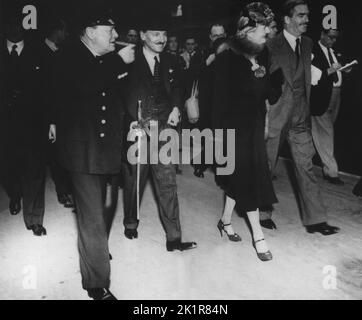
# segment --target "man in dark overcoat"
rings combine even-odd
[[[124,109],[123,96],[124,82],[128,75],[127,66],[134,59],[133,44],[116,52],[115,42],[118,36],[114,22],[107,10],[92,9],[82,14],[79,30],[80,36],[70,45],[59,52],[53,76],[54,104],[54,121],[59,163],[70,172],[77,211],[79,253],[83,288],[88,291],[88,295],[95,300],[114,300],[115,298],[109,290],[110,284],[110,258],[108,240],[115,211],[118,194],[117,178],[121,168],[122,146],[124,123]],[[112,200],[107,202],[107,188]]]

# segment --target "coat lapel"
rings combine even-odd
[[[284,72],[285,77],[289,84],[292,85],[293,83],[293,65],[294,61],[293,58],[293,54],[294,54],[292,49],[282,33],[279,36],[279,53],[280,65],[281,65]]]
[[[312,49],[308,44],[305,38],[303,37],[302,36],[301,47],[301,58],[303,62],[305,74],[305,81],[307,92],[308,100],[309,100],[311,85],[311,65]]]
[[[170,87],[169,76],[170,67],[169,62],[166,55],[165,54],[161,54],[160,57],[160,61],[161,71],[163,78],[164,84],[167,92],[169,93],[171,89]]]

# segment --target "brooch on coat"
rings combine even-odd
[[[171,84],[174,80],[173,75],[174,71],[175,70],[170,68],[168,71],[169,73],[169,81]]]
[[[252,61],[253,64],[251,70],[252,68],[252,72],[253,71],[256,78],[263,78],[266,74],[266,68],[263,66],[261,66],[256,63],[255,63]]]

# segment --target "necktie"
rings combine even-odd
[[[12,46],[11,55],[14,59],[15,58],[19,57],[17,50],[15,50],[19,47],[15,44]]]
[[[299,65],[300,55],[300,38],[297,38],[296,41],[295,53],[297,58],[297,66]]]
[[[334,60],[332,56],[331,49],[328,48],[328,56],[330,64],[331,67],[334,63]],[[337,73],[333,73],[332,78],[333,76],[333,82],[336,83],[337,83],[339,79]]]
[[[160,82],[160,62],[159,62],[157,57],[155,55],[154,60],[155,60],[154,71],[154,80],[156,83]]]

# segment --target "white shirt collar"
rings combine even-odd
[[[46,45],[54,52],[58,51],[58,49],[59,49],[55,43],[47,38],[45,40]]]
[[[328,48],[321,43],[321,41],[318,42],[322,50],[325,55],[325,56],[329,62],[330,66],[334,63],[337,63],[338,61],[338,60],[335,54],[333,49],[332,48],[330,49],[331,53],[331,55],[334,61],[329,61],[329,59]],[[338,78],[338,82],[334,83],[334,87],[340,87],[342,84],[342,74],[339,70],[337,73]]]
[[[18,52],[19,56],[23,50],[24,46],[24,42],[23,40],[17,43],[14,43],[8,40],[7,41],[7,47],[9,54],[10,54],[14,45],[15,45],[17,46],[16,51]]]
[[[160,55],[157,53],[151,52],[153,51],[147,50],[144,46],[143,48],[143,52],[147,60],[148,59],[152,59],[154,62],[154,58],[157,57],[158,61],[160,61]]]
[[[87,47],[94,57],[96,57],[101,56],[93,50],[83,39],[81,39],[82,43]]]
[[[328,51],[328,48],[322,44],[320,40],[318,41],[320,42],[318,42],[322,49],[323,50],[326,52]],[[334,53],[334,49],[332,48],[330,48],[330,50],[333,54]]]
[[[160,55],[149,50],[147,50],[144,46],[143,48],[143,53],[147,61],[149,66],[152,73],[153,75],[154,70],[155,62],[154,58],[157,57],[157,58],[160,63]]]
[[[301,37],[296,37],[290,33],[286,30],[284,28],[283,32],[284,36],[290,45],[293,50],[294,51],[295,51],[296,45],[296,41],[298,38],[301,39]]]

